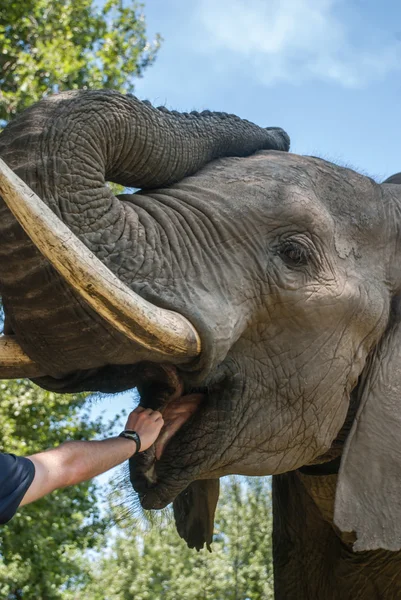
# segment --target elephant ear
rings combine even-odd
[[[383,183],[387,184],[388,183],[397,184],[401,184],[401,172],[396,174],[395,174],[385,180]]]
[[[361,376],[358,391],[359,406],[357,415],[347,440],[340,467],[335,500],[334,522],[342,532],[354,531],[357,539],[352,548],[356,551],[374,550],[381,548],[393,551],[401,550],[401,325],[400,302],[398,301],[396,313],[393,312],[392,321],[369,359]]]
[[[219,479],[212,480],[201,480],[192,482],[173,502],[173,509],[177,530],[181,538],[185,540],[189,548],[195,548],[199,551],[206,544],[208,550],[211,552],[211,546],[213,534],[214,522],[214,518],[219,495]]]

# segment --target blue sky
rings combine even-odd
[[[295,0],[146,0],[145,13],[150,39],[158,32],[164,40],[155,63],[136,84],[136,94],[141,98],[179,110],[207,109],[231,112],[264,126],[278,125],[286,129],[292,140],[291,152],[318,155],[353,167],[381,180],[401,169],[401,0]],[[94,415],[105,409],[106,418],[133,405],[132,393],[107,399],[94,405]]]
[[[164,38],[157,60],[136,85],[136,93],[141,98],[179,110],[207,109],[231,112],[264,126],[277,125],[284,127],[292,137],[292,152],[318,155],[347,164],[381,179],[401,169],[401,0],[232,0],[148,0],[145,5],[145,15],[150,37],[159,32]]]

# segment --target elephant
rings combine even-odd
[[[142,406],[160,409],[166,422],[153,448],[130,459],[130,479],[144,509],[161,509],[172,502],[178,531],[191,547],[210,546],[220,478],[231,473],[250,476],[273,475],[275,597],[279,600],[400,598],[401,594],[401,339],[400,268],[401,178],[399,174],[382,183],[317,157],[290,154],[288,136],[281,128],[263,128],[225,113],[176,113],[116,92],[87,90],[51,95],[18,116],[0,135],[0,288],[5,314],[5,332],[0,348],[0,376],[30,378],[41,387],[58,392],[93,391],[114,392],[138,387]],[[139,189],[135,193],[114,195],[108,181]]]

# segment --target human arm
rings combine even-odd
[[[117,437],[99,441],[76,441],[66,442],[55,448],[28,457],[35,467],[35,476],[20,504],[21,506],[32,502],[56,489],[73,485],[92,478],[108,470],[130,458],[136,452],[136,443],[131,439]],[[139,407],[130,413],[125,429],[136,430],[141,440],[141,451],[146,450],[156,439],[163,425],[163,418],[159,412]]]

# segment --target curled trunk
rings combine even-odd
[[[52,210],[67,226],[120,280],[131,288],[135,287],[135,273],[120,269],[119,259],[120,251],[115,251],[120,238],[129,236],[135,243],[135,253],[144,256],[146,243],[146,228],[141,224],[135,209],[115,197],[105,182],[112,181],[126,186],[145,187],[165,186],[196,171],[213,158],[230,155],[245,155],[262,148],[288,149],[288,137],[279,129],[264,129],[230,115],[220,113],[180,114],[154,108],[131,97],[112,92],[67,92],[48,98],[27,110],[5,129],[0,138],[0,156]],[[130,364],[144,359],[159,361],[167,359],[157,349],[146,348],[130,339],[107,322],[63,279],[40,253],[3,203],[0,207],[0,288],[8,321],[23,349],[53,377],[60,377],[70,372],[91,369],[110,364]]]

